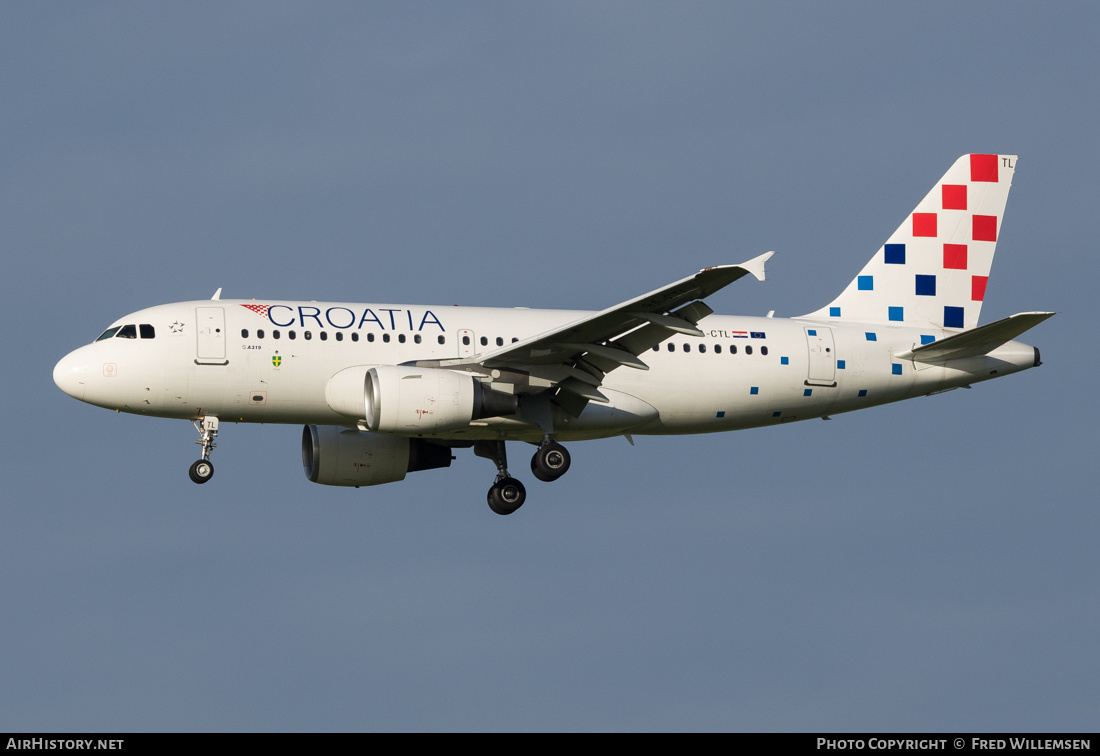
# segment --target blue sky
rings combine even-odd
[[[1100,706],[1095,491],[1097,405],[1088,383],[1098,360],[1080,337],[1095,308],[1093,141],[1098,120],[1097,11],[1086,3],[789,3],[49,3],[0,4],[2,290],[10,349],[2,384],[9,399],[0,554],[0,730],[890,730],[1093,731]],[[710,298],[717,312],[792,316],[818,309],[840,291],[956,158],[969,151],[1020,155],[982,316],[984,323],[1023,310],[1059,311],[1024,338],[1042,349],[1042,368],[948,394],[792,426],[722,435],[574,443],[571,473],[551,485],[529,480],[527,505],[513,517],[495,517],[484,504],[492,463],[461,452],[453,467],[376,489],[334,490],[310,484],[299,471],[299,427],[226,425],[218,439],[216,480],[198,488],[185,475],[197,452],[189,423],[115,414],[70,400],[51,383],[52,364],[125,313],[158,303],[223,296],[602,309],[712,264],[737,263],[774,248],[765,284],[746,279]]]

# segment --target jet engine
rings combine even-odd
[[[326,485],[347,486],[367,486],[402,481],[408,472],[448,467],[453,459],[450,448],[419,439],[362,432],[357,430],[333,426],[308,426],[303,427],[302,454],[304,471],[310,481]]]
[[[516,414],[517,410],[516,396],[490,389],[469,374],[434,368],[382,365],[368,368],[364,366],[348,368],[334,375],[326,387],[326,401],[333,410],[362,422],[373,432],[416,436],[465,427],[474,419]]]

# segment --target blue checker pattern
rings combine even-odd
[[[891,321],[904,321],[904,308],[899,306],[888,306],[888,319]]]
[[[891,365],[893,375],[902,375],[902,365],[895,363]]]
[[[841,308],[839,307],[831,306],[829,309],[829,313],[830,317],[841,317]]]
[[[906,255],[905,244],[886,244],[884,248],[884,259],[886,264],[899,264],[904,265],[906,260]]]
[[[944,327],[960,328],[964,327],[964,307],[944,306]]]
[[[919,296],[936,296],[936,275],[915,275],[915,294]]]
[[[869,275],[859,275],[857,278],[857,290],[868,291],[873,290],[873,276]]]

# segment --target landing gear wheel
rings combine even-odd
[[[209,460],[201,459],[192,464],[189,470],[189,476],[194,483],[201,484],[206,482],[213,476],[213,465]]]
[[[522,506],[526,497],[525,488],[521,482],[513,478],[507,477],[497,482],[488,491],[487,500],[492,511],[501,515],[511,514]]]
[[[531,459],[531,469],[536,478],[545,482],[554,481],[566,473],[570,466],[570,456],[565,447],[555,442],[551,442],[539,447]]]

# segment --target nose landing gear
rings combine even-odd
[[[201,484],[207,482],[213,475],[214,468],[209,459],[211,451],[216,445],[215,440],[218,433],[218,418],[211,416],[201,418],[201,427],[198,421],[192,421],[196,428],[200,433],[200,437],[195,443],[200,444],[202,448],[201,458],[192,464],[189,470],[189,476],[194,483]]]

